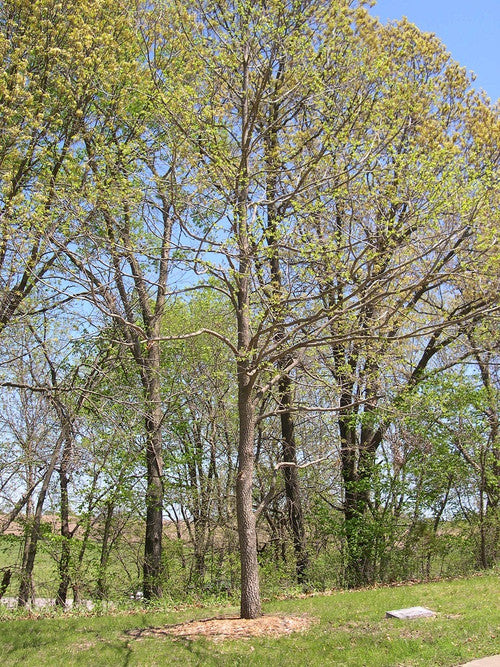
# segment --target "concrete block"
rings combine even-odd
[[[406,620],[411,619],[423,617],[431,617],[436,615],[436,613],[429,609],[419,606],[389,611],[386,612],[386,618],[397,618]]]

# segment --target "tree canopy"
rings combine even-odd
[[[338,554],[338,581],[350,587],[409,575],[408,552],[417,541],[424,551],[427,577],[443,521],[460,517],[468,523],[480,566],[489,567],[498,555],[500,459],[498,420],[498,207],[499,109],[471,88],[471,79],[438,39],[404,20],[383,25],[371,16],[366,2],[303,0],[156,0],[142,4],[119,0],[10,0],[0,3],[0,324],[1,382],[6,404],[0,448],[3,530],[24,515],[25,529],[18,602],[25,605],[33,591],[33,567],[51,488],[61,517],[58,602],[64,604],[69,587],[81,596],[87,545],[96,540],[101,549],[93,593],[102,599],[110,592],[109,569],[115,545],[127,543],[136,561],[145,599],[163,596],[169,577],[165,541],[171,525],[180,543],[193,550],[187,585],[206,585],[209,554],[227,571],[237,529],[242,617],[253,618],[261,614],[259,569],[268,548],[289,562],[300,585],[313,581],[324,553]],[[140,519],[146,527],[139,554],[132,536]],[[188,560],[181,546],[180,564],[187,572]],[[70,512],[77,514],[76,528],[70,529]],[[42,410],[41,426],[31,416]]]

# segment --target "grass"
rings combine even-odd
[[[206,639],[136,638],[126,634],[127,630],[159,626],[199,617],[213,616],[235,610],[219,607],[185,609],[181,611],[140,611],[88,616],[67,614],[48,618],[16,618],[15,614],[0,623],[0,646],[3,665],[37,666],[42,665],[131,665],[150,666],[168,664],[201,665],[316,666],[325,665],[377,667],[431,665],[453,666],[480,657],[500,652],[500,613],[498,606],[500,579],[493,573],[476,577],[414,585],[380,588],[267,602],[264,606],[265,613],[297,614],[308,613],[319,620],[308,632],[281,638],[260,638],[213,643]],[[417,605],[427,606],[439,613],[436,617],[404,621],[384,619],[386,610]]]

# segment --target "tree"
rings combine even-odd
[[[342,532],[345,583],[356,587],[383,575],[389,543],[396,543],[406,507],[413,513],[415,536],[423,505],[432,513],[435,536],[453,494],[468,501],[474,494],[455,484],[463,467],[480,471],[482,561],[489,562],[486,527],[498,505],[498,413],[492,349],[479,334],[498,305],[498,111],[469,89],[469,79],[437,40],[404,21],[384,27],[370,17],[362,1],[187,0],[129,5],[125,0],[37,1],[31,15],[24,0],[11,0],[0,7],[0,51],[5,69],[0,76],[1,140],[0,327],[4,343],[15,326],[26,326],[45,349],[50,381],[38,386],[24,384],[9,361],[2,384],[28,392],[43,391],[60,434],[41,477],[28,467],[28,488],[1,524],[9,523],[38,494],[35,514],[39,523],[53,471],[59,473],[62,525],[60,602],[68,589],[70,477],[72,451],[85,436],[74,429],[83,409],[86,448],[84,534],[73,564],[78,571],[95,524],[102,535],[97,593],[105,597],[109,584],[106,575],[113,542],[139,488],[144,492],[145,535],[142,574],[145,599],[162,595],[162,541],[164,504],[177,523],[181,514],[195,551],[195,575],[201,581],[215,528],[232,503],[222,497],[234,479],[242,582],[241,615],[250,619],[260,614],[257,524],[265,519],[273,536],[292,533],[297,581],[305,581],[308,569],[306,506],[340,511]],[[405,432],[405,408],[416,403],[430,381],[466,359],[476,362],[484,396],[474,401],[474,425],[482,403],[490,440],[477,451],[459,438],[453,451],[442,432],[453,420],[430,424],[425,443],[434,443],[438,455],[431,472],[416,464],[417,445],[398,468],[393,438]],[[75,338],[92,339],[107,358],[96,357],[96,398],[86,384],[93,372],[58,368],[36,329],[38,316],[60,319],[71,302]],[[116,451],[116,415],[129,415],[130,403],[135,405],[132,433]],[[304,479],[319,485],[310,505],[299,484]]]
[[[339,432],[344,493],[343,508],[347,550],[346,579],[349,585],[361,585],[373,580],[373,539],[369,520],[377,452],[396,411],[399,397],[415,388],[436,361],[438,353],[456,340],[461,322],[483,318],[497,303],[488,259],[496,253],[481,241],[485,232],[483,216],[489,205],[492,187],[490,175],[497,156],[480,149],[479,132],[470,128],[477,104],[490,125],[494,114],[468,92],[468,78],[434,36],[422,34],[406,21],[385,27],[366,24],[366,39],[372,39],[372,55],[381,65],[383,72],[371,112],[371,130],[360,135],[355,127],[346,141],[338,144],[334,163],[349,170],[352,144],[368,148],[372,133],[386,138],[383,148],[366,162],[364,169],[343,187],[317,189],[317,199],[324,203],[312,219],[307,232],[317,240],[317,260],[311,265],[326,294],[327,307],[336,309],[347,300],[359,302],[347,317],[335,321],[332,326],[364,332],[364,336],[333,345],[323,357],[330,367],[334,383],[332,403],[339,406]],[[471,266],[478,272],[477,261],[484,262],[481,290],[463,292],[458,286],[469,283]]]
[[[351,123],[359,124],[371,105],[379,68],[371,78],[367,64],[368,50],[353,23],[364,18],[344,2],[332,2],[326,10],[322,3],[251,3],[187,2],[186,14],[172,12],[167,53],[157,50],[152,68],[164,100],[165,123],[174,123],[190,143],[194,190],[189,205],[191,239],[200,243],[195,250],[186,243],[187,258],[193,257],[193,266],[213,276],[205,287],[223,291],[232,305],[238,335],[235,341],[213,329],[211,334],[223,340],[235,356],[237,370],[239,437],[236,491],[242,584],[241,615],[247,619],[260,615],[260,608],[253,489],[256,406],[272,387],[280,385],[278,411],[284,416],[284,440],[289,498],[297,491],[290,411],[290,372],[300,362],[299,350],[312,344],[317,345],[332,315],[319,293],[301,279],[311,251],[303,232],[304,222],[316,209],[317,195],[312,193],[314,182],[348,181],[368,156],[357,153],[357,163],[345,171],[329,172],[335,148],[335,134],[344,135]],[[172,109],[167,79],[177,22],[183,40],[187,40],[190,68],[194,75],[176,94],[192,103]],[[295,499],[296,546],[301,549],[300,507]],[[346,58],[355,71],[335,69],[335,76],[323,75],[339,65],[346,67]],[[353,90],[350,82],[358,76],[363,85]]]
[[[113,326],[112,333],[132,358],[142,387],[147,477],[146,504],[146,528],[144,566],[144,598],[149,599],[162,595],[161,575],[163,480],[162,430],[164,415],[161,375],[160,335],[168,301],[168,280],[175,207],[180,206],[177,195],[178,161],[175,134],[158,130],[151,101],[154,97],[147,74],[141,64],[141,53],[136,26],[124,6],[119,5],[118,21],[114,17],[110,37],[115,59],[113,75],[101,75],[99,93],[94,96],[92,113],[81,119],[81,134],[88,170],[80,204],[72,214],[79,219],[81,243],[65,250],[73,280],[87,293],[85,297]]]
[[[16,316],[22,314],[23,303],[27,312],[55,306],[53,300],[40,303],[42,295],[35,290],[43,282],[46,291],[57,297],[53,290],[54,266],[62,250],[73,236],[75,231],[68,222],[66,211],[79,193],[85,167],[80,158],[79,135],[82,117],[87,114],[93,97],[95,76],[108,70],[110,62],[101,46],[107,35],[105,3],[79,2],[74,1],[59,3],[54,0],[41,0],[29,4],[22,0],[8,0],[0,5],[0,56],[2,60],[0,85],[0,331]],[[95,48],[100,57],[89,57]]]
[[[24,497],[27,506],[25,534],[18,604],[24,607],[34,595],[33,581],[33,570],[39,542],[42,537],[42,522],[45,503],[54,473],[58,473],[60,483],[61,551],[59,562],[60,584],[56,599],[56,603],[64,606],[69,580],[70,539],[72,535],[69,526],[69,474],[76,444],[76,424],[83,406],[101,373],[104,362],[103,355],[98,354],[96,359],[87,364],[74,356],[70,365],[64,356],[67,352],[67,344],[59,345],[56,333],[59,327],[47,324],[45,317],[36,331],[31,325],[21,341],[17,341],[19,365],[12,380],[2,383],[10,389],[16,389],[22,400],[23,412],[22,419],[27,427],[26,435],[22,435],[26,427],[9,420],[7,429],[23,444],[28,490]],[[38,419],[31,423],[29,415],[35,405]],[[19,501],[15,508],[17,514],[23,506]],[[12,400],[6,402],[6,407],[13,404]],[[12,511],[9,520],[16,518]],[[40,477],[35,484],[35,475]],[[53,442],[54,432],[58,434]],[[37,494],[33,493],[38,485]]]

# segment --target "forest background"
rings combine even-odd
[[[498,393],[498,198],[499,108],[471,87],[470,77],[434,35],[423,33],[406,20],[381,25],[362,2],[173,0],[142,3],[119,0],[11,0],[0,3],[0,208],[0,343],[2,396],[0,470],[2,544],[8,555],[1,593],[16,585],[20,606],[36,595],[36,562],[51,560],[58,573],[53,595],[62,606],[71,588],[74,599],[121,597],[141,588],[145,599],[241,591],[241,616],[259,616],[261,588],[350,586],[459,573],[493,566],[498,557],[500,469]]]

